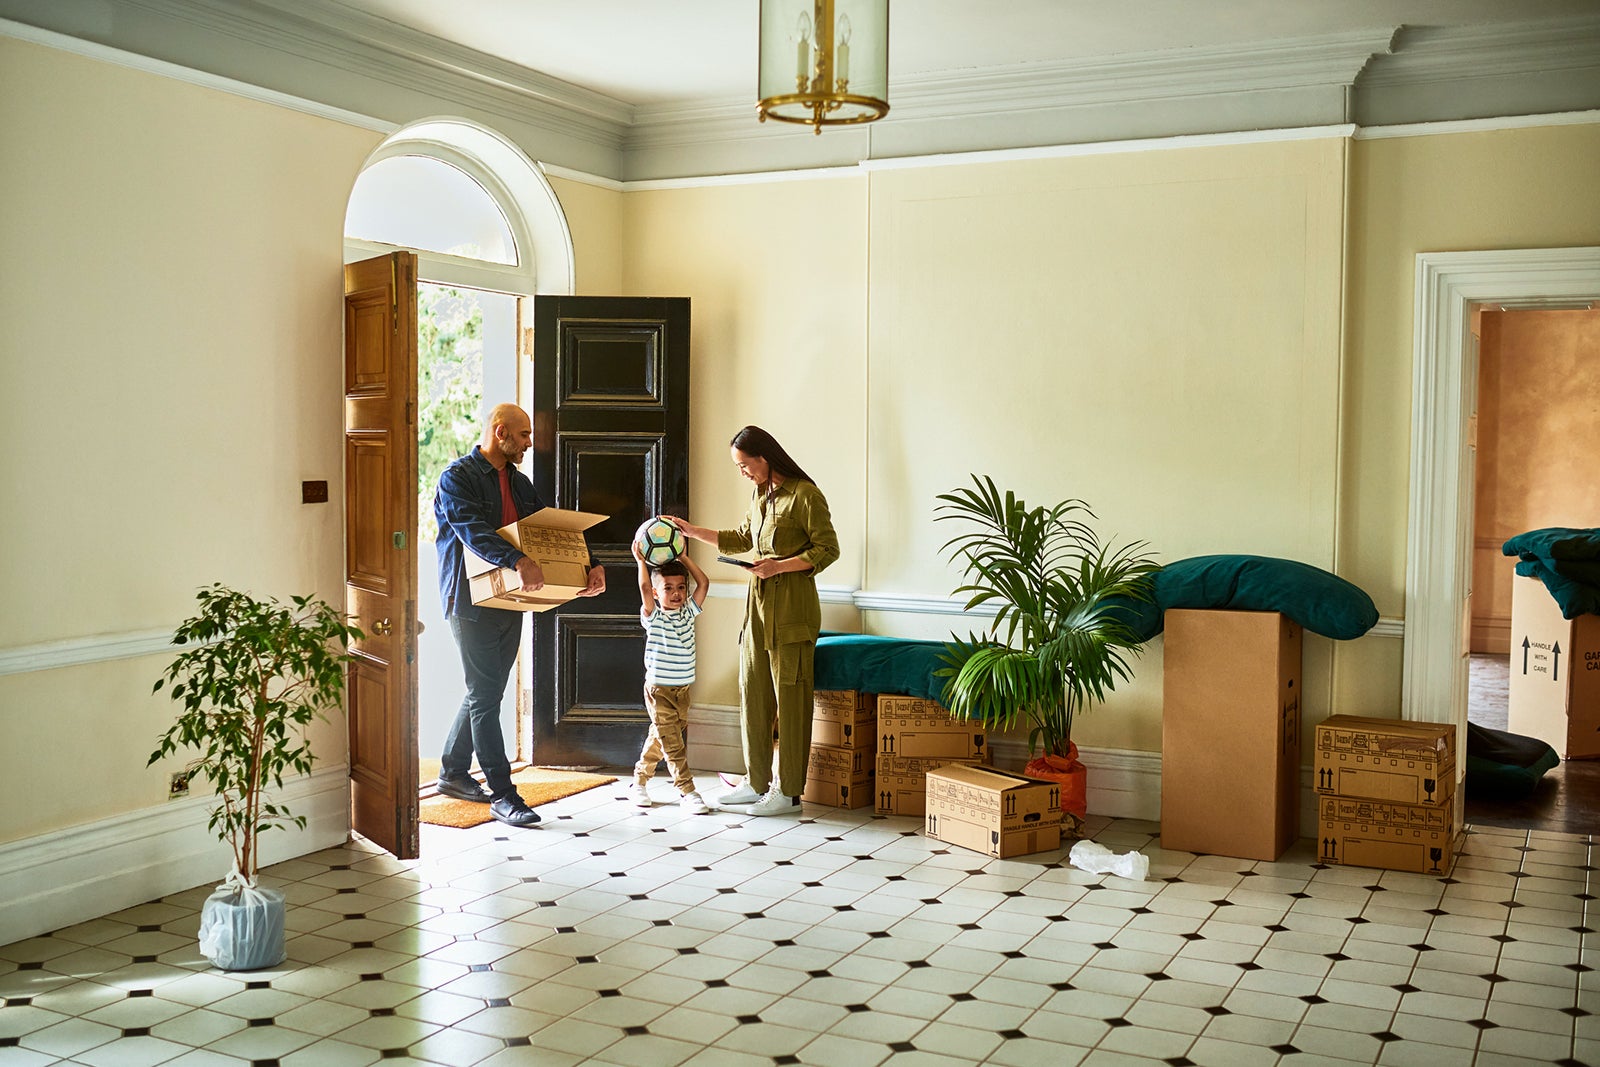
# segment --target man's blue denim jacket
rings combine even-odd
[[[453,614],[470,621],[480,618],[482,612],[505,610],[473,606],[464,566],[463,543],[485,560],[503,567],[514,567],[523,554],[498,534],[501,503],[498,471],[475,446],[472,452],[451,464],[440,477],[434,501],[438,532],[437,544],[441,601],[446,618]],[[510,468],[510,485],[519,520],[545,507],[528,477],[514,467]]]

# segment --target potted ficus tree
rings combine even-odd
[[[1071,736],[1075,714],[1103,701],[1117,683],[1131,677],[1130,658],[1142,643],[1130,627],[1129,602],[1151,599],[1151,576],[1160,566],[1145,554],[1145,542],[1104,546],[1086,520],[1095,517],[1085,502],[1071,498],[1049,507],[1029,505],[1009,491],[1002,494],[990,477],[973,476],[973,486],[940,495],[935,520],[960,522],[972,527],[945,543],[942,552],[963,566],[966,583],[954,592],[968,597],[966,609],[996,609],[989,629],[947,642],[944,699],[952,714],[984,723],[991,730],[1009,730],[1022,721],[1029,725],[1029,775],[1062,781],[1063,808],[1081,820],[1085,815],[1085,774]]]
[[[180,703],[183,709],[147,761],[150,765],[188,748],[201,754],[188,765],[190,773],[210,780],[218,802],[207,826],[233,849],[233,870],[203,905],[199,937],[201,951],[222,970],[248,970],[278,965],[285,957],[284,896],[276,890],[258,885],[258,834],[272,828],[304,827],[306,820],[267,798],[266,788],[282,786],[285,773],[308,774],[315,759],[304,729],[327,710],[339,708],[345,683],[348,641],[363,635],[328,604],[309,596],[292,597],[292,607],[214,584],[198,592],[199,613],[178,626],[172,643],[190,647],[176,656],[154,687]]]

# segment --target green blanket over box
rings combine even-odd
[[[1556,601],[1565,619],[1573,619],[1584,614],[1600,614],[1600,529],[1572,528],[1544,528],[1519,534],[1503,543],[1503,555],[1517,557],[1516,572],[1519,576],[1539,578]]]
[[[814,684],[817,690],[853,690],[861,692],[904,695],[941,702],[944,680],[936,677],[933,672],[948,666],[940,657],[945,647],[944,642],[893,638],[875,635],[823,633],[816,642]]]

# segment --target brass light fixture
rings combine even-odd
[[[861,124],[887,115],[888,49],[888,0],[761,0],[757,114],[761,118],[812,126],[818,135],[824,126]]]

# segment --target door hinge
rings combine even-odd
[[[405,531],[395,531],[392,535],[392,543],[394,548],[398,550],[405,550],[407,543],[407,539]]]
[[[399,274],[399,253],[393,253],[391,257],[391,312],[392,332],[398,334],[400,327],[398,308],[398,294],[400,285]]]

